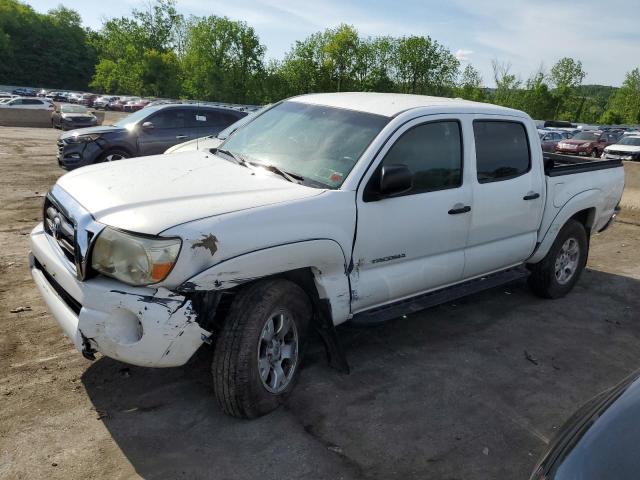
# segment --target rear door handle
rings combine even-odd
[[[523,200],[532,200],[536,199],[540,197],[540,195],[539,193],[529,192],[525,197],[524,195]]]
[[[187,135],[178,135],[174,138],[179,139],[183,139],[187,138]]]
[[[471,207],[469,206],[462,206],[464,207],[454,208],[448,211],[448,214],[452,215],[466,213],[471,211]]]

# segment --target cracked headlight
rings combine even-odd
[[[133,234],[114,229],[106,226],[99,235],[93,247],[92,260],[92,268],[105,275],[131,285],[147,285],[159,282],[166,278],[176,262],[181,246],[182,241],[178,238],[167,238],[151,237]]]

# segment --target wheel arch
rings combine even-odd
[[[233,294],[245,286],[256,281],[276,277],[285,278],[297,284],[307,293],[314,304],[314,309],[323,310],[325,315],[329,316],[332,324],[342,323],[350,317],[350,290],[348,277],[346,273],[347,263],[343,250],[337,242],[327,239],[315,239],[271,247],[243,254],[223,261],[194,276],[179,286],[178,291],[191,294],[216,293],[220,296]]]
[[[588,190],[576,195],[566,202],[559,210],[547,229],[543,237],[539,242],[534,252],[526,263],[536,263],[542,260],[546,256],[559,232],[569,220],[575,220],[582,224],[587,234],[588,241],[597,218],[597,208],[593,205],[597,203],[597,195],[601,192],[598,190]]]

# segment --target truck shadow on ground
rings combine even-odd
[[[542,300],[530,294],[523,280],[372,328],[339,328],[353,372],[347,376],[328,369],[320,343],[313,340],[300,380],[285,407],[265,417],[247,422],[222,415],[215,401],[210,374],[211,350],[204,347],[185,367],[170,369],[148,369],[128,366],[104,357],[97,361],[83,374],[83,384],[105,426],[139,475],[145,478],[436,478],[526,478],[551,435],[584,400],[613,385],[640,365],[640,325],[635,317],[640,307],[640,281],[632,278],[587,270],[573,292],[566,298],[553,301]]]

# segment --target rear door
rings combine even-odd
[[[149,155],[160,154],[175,144],[184,142],[191,138],[189,131],[187,120],[190,110],[186,108],[168,108],[160,111],[154,114],[149,117],[139,125],[138,143],[140,155]],[[150,122],[150,126],[142,127],[146,122]]]
[[[463,273],[465,248],[470,219],[468,209],[471,204],[471,187],[463,176],[464,155],[467,150],[468,136],[463,135],[463,122],[460,115],[422,117],[411,121],[394,133],[378,156],[371,175],[365,178],[357,199],[357,233],[353,256],[354,267],[350,275],[352,294],[353,313],[459,281]],[[384,198],[375,195],[381,165],[404,164],[413,172],[413,188],[402,195]]]
[[[533,158],[541,162],[541,153],[532,151],[531,145],[535,140],[537,133],[519,118],[499,120],[476,115],[473,122],[474,150],[475,158],[472,183],[473,197],[469,235],[465,257],[464,277],[469,278],[518,264],[525,260],[534,250],[544,205],[544,180],[541,168],[533,168]]]

